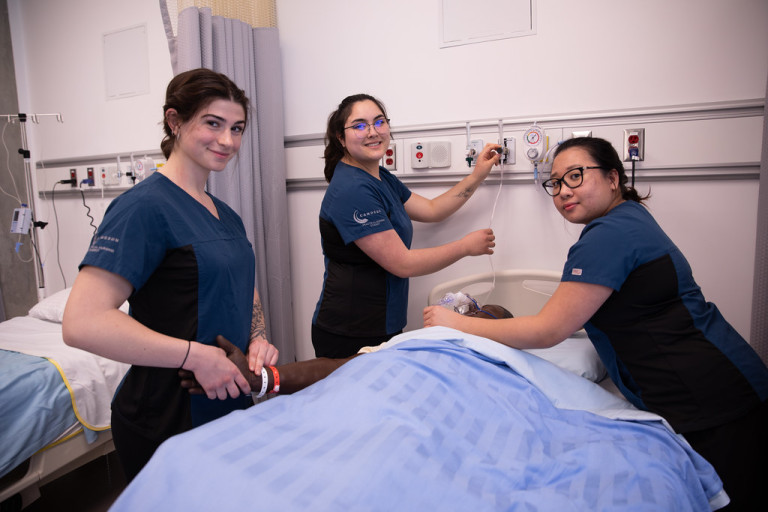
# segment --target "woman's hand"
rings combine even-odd
[[[238,347],[234,345],[222,335],[218,335],[216,339],[217,344],[225,353],[227,357],[238,369],[243,376],[248,382],[251,390],[259,389],[262,383],[261,374],[252,372],[248,366],[248,361],[245,355]],[[178,372],[181,382],[181,387],[187,389],[190,394],[205,394],[203,389],[192,371],[181,369]]]
[[[464,317],[458,313],[450,310],[442,306],[428,306],[423,311],[423,317],[424,327],[443,326],[460,330],[459,324]]]
[[[221,348],[195,342],[191,342],[189,355],[183,369],[192,371],[196,379],[209,399],[218,399],[223,400],[228,397],[237,398],[241,393],[250,393],[251,389],[248,382],[236,365],[227,356],[226,352]]]
[[[260,372],[263,366],[274,366],[277,362],[279,354],[279,350],[262,337],[256,337],[251,340],[248,350],[248,366],[251,372]]]
[[[466,245],[467,249],[467,255],[471,256],[475,256],[487,254],[493,254],[493,247],[495,247],[495,236],[491,228],[474,231],[463,237],[463,241]]]
[[[487,143],[483,149],[477,157],[474,169],[472,173],[474,175],[483,181],[488,176],[493,166],[494,165],[499,163],[501,156],[501,145],[493,143]]]

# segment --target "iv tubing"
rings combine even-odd
[[[489,223],[489,228],[492,228],[492,226],[495,215],[496,208],[498,203],[503,184],[503,165],[500,164],[499,186],[496,195],[492,209],[490,218]],[[494,255],[490,254],[488,256],[493,277],[490,290],[488,292],[489,295],[495,289],[496,273],[494,266],[492,256]]]

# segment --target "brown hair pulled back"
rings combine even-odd
[[[241,105],[245,113],[246,124],[250,107],[250,103],[245,93],[226,75],[204,68],[198,68],[180,73],[173,78],[167,86],[165,104],[163,108],[163,130],[165,135],[161,143],[161,148],[166,159],[171,155],[177,138],[167,121],[166,114],[169,109],[175,110],[181,123],[185,123],[192,119],[197,113],[218,99],[230,100]]]

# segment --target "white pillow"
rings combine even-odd
[[[592,343],[587,337],[570,337],[553,347],[545,349],[527,349],[526,352],[544,359],[566,370],[595,382],[599,382],[606,377],[607,372]]]
[[[62,323],[63,312],[71,290],[71,288],[66,288],[42,300],[32,307],[29,311],[29,316],[40,319],[58,323]]]
[[[58,323],[62,322],[64,309],[70,293],[71,288],[66,288],[42,300],[32,307],[28,312],[29,316],[40,319]],[[127,314],[130,309],[127,300],[119,309]]]

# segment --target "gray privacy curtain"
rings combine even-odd
[[[169,41],[174,73],[204,67],[225,74],[247,93],[252,105],[248,125],[239,153],[224,172],[211,174],[208,184],[209,192],[227,203],[241,216],[256,256],[256,285],[263,305],[269,341],[279,349],[281,363],[294,362],[296,353],[294,340],[287,211],[286,174],[285,168],[282,75],[277,28],[254,28],[242,21],[212,15],[209,8],[188,7],[179,13],[177,33],[175,38],[164,2],[160,1]]]

